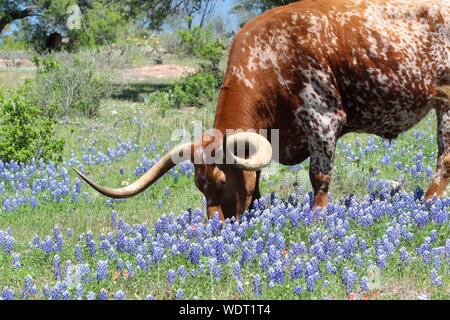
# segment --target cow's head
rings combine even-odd
[[[128,198],[142,192],[177,164],[186,160],[190,160],[194,163],[195,171],[194,181],[197,187],[205,196],[207,203],[208,218],[211,218],[217,211],[222,220],[233,216],[237,218],[250,206],[257,181],[256,172],[268,164],[272,157],[272,149],[270,143],[263,136],[249,132],[239,132],[224,138],[220,135],[203,135],[201,142],[183,144],[173,149],[141,177],[133,183],[123,188],[114,189],[101,186],[97,184],[80,172],[75,170],[89,185],[99,192],[111,198]]]

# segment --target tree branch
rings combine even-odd
[[[17,10],[9,12],[5,12],[1,18],[0,19],[0,34],[1,34],[5,27],[13,21],[26,18],[35,14],[35,7],[33,6],[29,6],[31,7],[28,7],[23,10]]]

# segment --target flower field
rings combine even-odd
[[[0,194],[1,202],[0,225],[0,292],[3,299],[260,299],[450,299],[450,200],[448,196],[425,203],[422,197],[432,175],[436,157],[435,114],[431,114],[420,124],[393,142],[366,135],[348,135],[339,141],[331,192],[331,204],[326,211],[311,212],[311,196],[308,178],[308,162],[292,167],[280,167],[276,174],[263,174],[262,188],[263,198],[239,221],[206,221],[204,200],[193,184],[193,165],[189,162],[181,164],[141,195],[125,201],[112,201],[95,193],[77,178],[71,167],[81,169],[100,183],[116,186],[131,181],[151,167],[174,144],[169,135],[174,128],[190,127],[192,121],[201,120],[207,125],[211,123],[214,106],[201,110],[170,111],[163,117],[141,104],[129,104],[112,101],[97,120],[85,120],[80,124],[61,124],[59,132],[68,142],[63,163],[55,164],[37,160],[28,165],[0,162]]]

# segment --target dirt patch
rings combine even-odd
[[[401,279],[395,282],[389,283],[383,288],[382,293],[382,298],[387,299],[412,300],[424,299],[429,299],[433,292],[424,288],[418,288],[417,284],[411,280],[405,279]]]
[[[133,81],[145,81],[151,78],[177,78],[186,75],[191,74],[195,72],[195,68],[193,67],[184,66],[168,64],[161,64],[157,65],[138,67],[132,68],[124,70],[123,76],[126,80]]]
[[[30,60],[26,59],[0,59],[0,67],[33,67],[34,65]]]

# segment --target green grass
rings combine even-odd
[[[0,87],[6,89],[14,89],[18,87],[23,84],[27,80],[33,78],[34,74],[34,68],[27,68],[5,67],[0,67]]]
[[[105,206],[106,199],[83,184],[82,191],[88,194],[90,201],[74,203],[67,201],[59,204],[48,203],[36,209],[22,208],[11,214],[0,213],[0,231],[10,227],[15,238],[21,240],[16,251],[22,252],[22,267],[18,272],[11,269],[11,257],[0,253],[0,287],[20,288],[22,279],[30,273],[41,287],[47,282],[54,282],[51,267],[52,255],[46,256],[27,249],[26,245],[36,234],[42,238],[51,234],[54,226],[58,225],[64,230],[69,227],[73,230],[74,238],[66,240],[65,249],[60,255],[62,263],[68,259],[74,259],[73,254],[78,235],[90,230],[96,235],[111,231],[110,216],[113,209],[129,224],[148,224],[151,229],[157,219],[171,212],[176,214],[188,208],[201,208],[202,196],[191,179],[183,177],[175,184],[171,176],[165,176],[143,194],[123,202],[114,202],[111,208]],[[169,87],[170,80],[154,80],[145,83],[131,83],[118,87],[112,98],[103,102],[97,119],[72,118],[67,125],[59,125],[57,132],[66,142],[64,155],[67,159],[72,151],[79,154],[81,143],[90,144],[95,138],[97,150],[105,150],[116,143],[119,137],[124,140],[130,139],[140,146],[156,142],[160,147],[166,143],[172,146],[177,142],[171,142],[172,130],[183,127],[192,133],[194,120],[202,122],[205,129],[211,128],[216,104],[212,103],[201,109],[168,110],[163,117],[160,111],[139,102],[139,95]],[[397,180],[400,172],[393,165],[398,160],[411,165],[415,162],[410,155],[393,154],[390,165],[382,165],[380,153],[373,152],[362,161],[349,164],[344,159],[343,145],[347,144],[354,145],[355,139],[359,139],[363,145],[369,136],[350,134],[340,140],[335,162],[334,176],[331,186],[331,193],[336,200],[353,193],[361,197],[367,195],[367,183],[373,168],[377,168],[381,179]],[[449,289],[437,290],[430,283],[428,271],[418,263],[400,271],[395,265],[388,267],[388,272],[383,275],[382,298],[394,299],[415,298],[421,293],[425,293],[437,299],[450,299]],[[85,292],[91,289],[97,292],[102,286],[110,292],[114,292],[120,288],[128,293],[127,298],[142,299],[150,291],[159,299],[174,299],[174,290],[166,284],[166,271],[186,262],[180,259],[175,265],[164,263],[147,274],[138,273],[134,281],[128,281],[121,276],[116,282],[99,285],[94,282],[85,287]],[[183,284],[186,296],[191,297],[226,299],[252,298],[251,294],[237,296],[230,266],[223,270],[224,276],[219,284],[212,282],[208,272]],[[110,186],[120,186],[123,181],[131,182],[136,178],[133,171],[140,159],[141,153],[129,153],[124,159],[108,164],[88,167],[86,172],[99,183]],[[302,170],[291,171],[289,167],[279,167],[278,173],[263,180],[261,185],[263,194],[275,191],[283,198],[300,188],[307,193],[310,189],[307,160]],[[434,114],[430,114],[426,119],[396,141],[395,151],[410,147],[419,148],[419,143],[413,136],[414,130],[421,130],[429,136],[436,133]],[[29,70],[9,69],[0,71],[0,85],[11,88],[16,87],[32,75]],[[330,286],[318,295],[306,293],[302,298],[320,299],[322,295],[338,299],[347,297],[342,286],[334,282],[337,278],[330,278]],[[270,291],[263,290],[263,298],[274,299],[292,298],[292,288],[281,287]],[[284,230],[289,241],[307,241],[310,230]],[[412,179],[406,176],[404,190],[411,191],[418,186],[425,189],[429,182],[428,178]],[[425,143],[424,154],[428,156],[436,150],[436,143]],[[176,58],[164,62],[191,65],[197,63]],[[256,268],[249,267],[243,271],[247,279],[251,279]],[[423,164],[434,168],[434,161],[426,157]],[[379,230],[364,230],[379,236],[383,230],[378,224]],[[171,198],[166,198],[164,194],[166,187],[171,187]],[[383,140],[377,138],[376,142],[382,151]],[[159,199],[163,200],[162,208],[158,208]],[[119,175],[120,168],[124,168],[124,176]],[[245,288],[250,288],[252,283],[244,283]],[[141,125],[135,123],[133,118],[138,118]],[[445,284],[450,283],[447,277]]]

